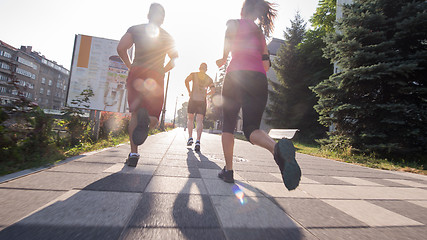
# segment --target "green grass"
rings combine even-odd
[[[65,149],[58,149],[55,145],[50,146],[49,151],[42,156],[35,156],[31,159],[23,161],[14,160],[2,161],[0,163],[0,176],[16,172],[23,170],[37,168],[47,166],[57,163],[69,157],[76,156],[88,152],[99,150],[104,148],[116,146],[119,144],[129,142],[129,137],[127,134],[123,134],[115,137],[110,137],[110,139],[99,139],[96,143],[85,142],[80,144],[80,145]],[[149,135],[153,135],[162,131],[155,129],[154,130],[150,130]]]
[[[317,156],[335,160],[350,163],[368,167],[373,168],[388,170],[401,171],[410,172],[427,175],[427,170],[425,170],[423,165],[412,162],[408,162],[403,159],[391,160],[383,158],[378,158],[373,155],[356,154],[349,152],[344,152],[340,153],[328,151],[323,149],[318,145],[313,144],[309,144],[298,142],[294,142],[297,152],[314,156]]]
[[[392,160],[382,158],[378,158],[372,155],[355,154],[350,152],[343,152],[341,153],[329,151],[323,149],[317,144],[311,144],[293,141],[297,152],[310,155],[315,156],[326,158],[338,161],[345,162],[358,165],[367,167],[387,170],[400,171],[410,172],[420,174],[427,175],[427,171],[424,165],[406,161],[404,159]],[[247,141],[244,135],[240,134],[235,134],[235,139]]]

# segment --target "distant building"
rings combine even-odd
[[[20,50],[0,40],[0,105],[13,104],[14,100],[18,99],[18,96],[23,96],[32,101],[37,103],[42,108],[60,110],[65,104],[70,71],[59,65],[55,62],[47,59],[39,53],[33,52],[31,46],[21,46]]]

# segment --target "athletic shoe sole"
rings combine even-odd
[[[148,135],[149,125],[149,116],[147,112],[144,108],[140,108],[137,112],[137,125],[134,130],[132,134],[132,139],[134,144],[139,145],[143,144],[145,141]]]
[[[200,145],[195,145],[195,150],[196,152],[200,152]]]
[[[278,152],[279,161],[282,161],[283,165],[283,169],[281,173],[285,185],[288,190],[293,190],[297,188],[299,184],[301,176],[301,170],[295,158],[295,149],[293,144],[290,140],[286,139],[281,139],[276,145]]]
[[[228,173],[223,172],[225,171],[223,170],[219,173],[218,174],[218,178],[219,178],[225,182],[229,183],[233,183],[235,182],[233,177],[228,177],[228,178],[224,175]]]
[[[126,160],[126,164],[130,167],[136,167],[137,163],[138,163],[139,157],[128,157],[127,162]]]

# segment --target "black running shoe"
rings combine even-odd
[[[281,172],[283,181],[285,185],[288,190],[292,190],[296,189],[299,184],[301,176],[301,170],[295,158],[295,149],[293,143],[288,139],[283,138],[275,145],[274,154],[274,158]]]
[[[143,144],[145,141],[148,135],[149,127],[149,116],[147,112],[144,108],[140,108],[137,112],[137,125],[134,130],[132,134],[132,139],[134,144],[139,145]]]
[[[130,153],[127,159],[125,164],[131,167],[136,167],[137,164],[140,157],[139,155],[132,155]]]
[[[233,170],[229,170],[227,171],[225,167],[224,167],[220,173],[218,173],[218,177],[224,181],[225,182],[230,183],[234,183]]]
[[[189,138],[187,142],[187,146],[191,146],[193,143],[193,138]]]
[[[195,146],[195,150],[196,152],[200,152],[200,141],[197,140]]]

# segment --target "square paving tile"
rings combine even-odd
[[[142,198],[129,224],[130,227],[167,227],[190,228],[219,228],[220,226],[210,199],[207,195],[181,194],[162,194],[144,193]]]
[[[203,179],[214,179],[218,180],[218,173],[222,171],[221,170],[215,169],[199,169],[200,174]],[[234,179],[238,181],[244,181],[244,179],[236,172],[234,172]]]
[[[185,160],[181,160],[167,159],[163,159],[162,163],[161,161],[161,166],[166,166],[179,167],[196,168],[197,166],[197,162],[199,161],[191,160],[187,161]]]
[[[82,188],[108,175],[109,174],[97,174],[77,173],[57,172],[45,171],[37,173],[2,184],[1,187],[14,188],[34,189],[51,190],[69,190],[75,188]]]
[[[59,239],[64,240],[87,239],[96,239],[115,240],[119,238],[123,227],[107,226],[63,226],[59,225],[55,226],[47,225],[29,224],[25,224],[17,223],[7,228],[0,232],[0,239],[8,239],[31,240],[55,240]]]
[[[277,197],[298,198],[312,198],[314,197],[302,191],[297,188],[297,189],[291,191],[287,190],[284,184],[283,183],[269,182],[256,182],[250,181],[249,184],[254,187],[256,188],[268,197]]]
[[[129,217],[141,196],[141,194],[135,193],[126,193],[91,191],[78,191],[73,194],[44,208],[20,221],[19,224],[23,224],[47,226],[90,226],[94,227],[103,226],[112,226],[110,227],[124,226]]]
[[[394,200],[369,200],[368,202],[389,210],[393,212],[424,224],[425,225],[427,225],[427,208],[413,203],[413,202]]]
[[[225,228],[224,230],[226,235],[228,239],[239,240],[257,240],[261,239],[276,240],[284,240],[282,239],[291,240],[316,240],[318,239],[305,230],[297,228]]]
[[[144,192],[145,188],[152,177],[148,175],[133,174],[115,173],[99,180],[89,185],[84,188],[86,190],[106,191],[123,192]]]
[[[247,183],[239,181],[236,180],[234,184],[227,183],[218,178],[216,179],[204,179],[204,182],[209,193],[209,195],[213,195],[234,196],[237,192],[241,191],[244,195],[245,196],[262,196],[262,194],[254,187]]]
[[[253,172],[237,171],[237,172],[241,177],[247,181],[267,182],[281,182],[281,180],[280,180],[274,176],[268,173],[259,173]]]
[[[412,226],[423,225],[423,224],[381,207],[363,200],[322,200],[332,206],[365,223],[372,227],[400,226]]]
[[[0,225],[7,226],[19,220],[34,211],[43,206],[47,203],[58,197],[64,193],[63,191],[54,191],[26,190],[4,189],[0,189]]]
[[[274,200],[284,209],[287,214],[300,223],[303,227],[308,228],[319,228],[352,227],[367,227],[367,224],[358,220],[357,219],[318,199],[284,199],[278,198]]]
[[[219,163],[208,161],[205,161],[201,162],[197,162],[197,167],[200,169],[216,169],[221,170],[222,168],[219,164]]]
[[[325,185],[355,185],[347,181],[342,180],[338,177],[327,176],[323,176],[309,175],[310,176],[306,176],[310,179]]]
[[[115,173],[132,174],[149,175],[153,175],[158,166],[154,165],[149,165],[139,164],[135,167],[130,167],[122,163],[117,163],[109,168],[103,171],[103,172],[108,173]]]
[[[222,226],[226,226],[230,228],[299,228],[298,224],[293,221],[287,214],[265,197],[246,197],[245,201],[242,204],[237,197],[227,196],[211,196],[215,208],[222,224]]]
[[[338,239],[359,240],[370,240],[374,239],[389,240],[424,240],[427,229],[426,227],[394,227],[392,228],[328,228],[310,229],[310,232],[314,234],[317,237],[322,240]]]
[[[176,193],[199,194],[208,194],[204,184],[202,179],[196,178],[169,177],[165,176],[154,176],[151,180],[145,191],[145,192],[160,193]]]
[[[200,171],[196,168],[181,167],[163,166],[159,166],[156,171],[155,174],[157,176],[166,176],[177,177],[196,178],[201,178]]]
[[[114,165],[113,163],[99,163],[83,162],[73,161],[68,163],[59,165],[49,169],[48,171],[65,172],[90,173],[99,173],[110,167]]]
[[[355,195],[360,199],[385,199],[418,200],[427,200],[427,191],[422,189],[416,188],[409,188],[387,187],[363,186],[345,186],[335,185],[335,189],[344,193]]]
[[[356,194],[354,192],[353,194],[346,192],[344,192],[340,189],[336,187],[339,185],[324,185],[318,184],[320,185],[312,184],[301,184],[301,182],[297,189],[301,190],[317,198],[321,198],[342,199],[353,199],[358,198]]]
[[[190,239],[199,240],[225,240],[225,236],[222,230],[218,228],[181,228],[183,229],[175,228],[130,228],[126,230],[125,236],[123,239],[127,240],[142,239],[165,240],[163,239],[186,240]]]
[[[98,163],[107,163],[114,164],[119,162],[123,162],[126,160],[127,156],[127,154],[122,155],[118,156],[107,154],[102,155],[100,154],[93,154],[95,155],[86,156],[82,158],[77,159],[73,162],[79,162]]]

